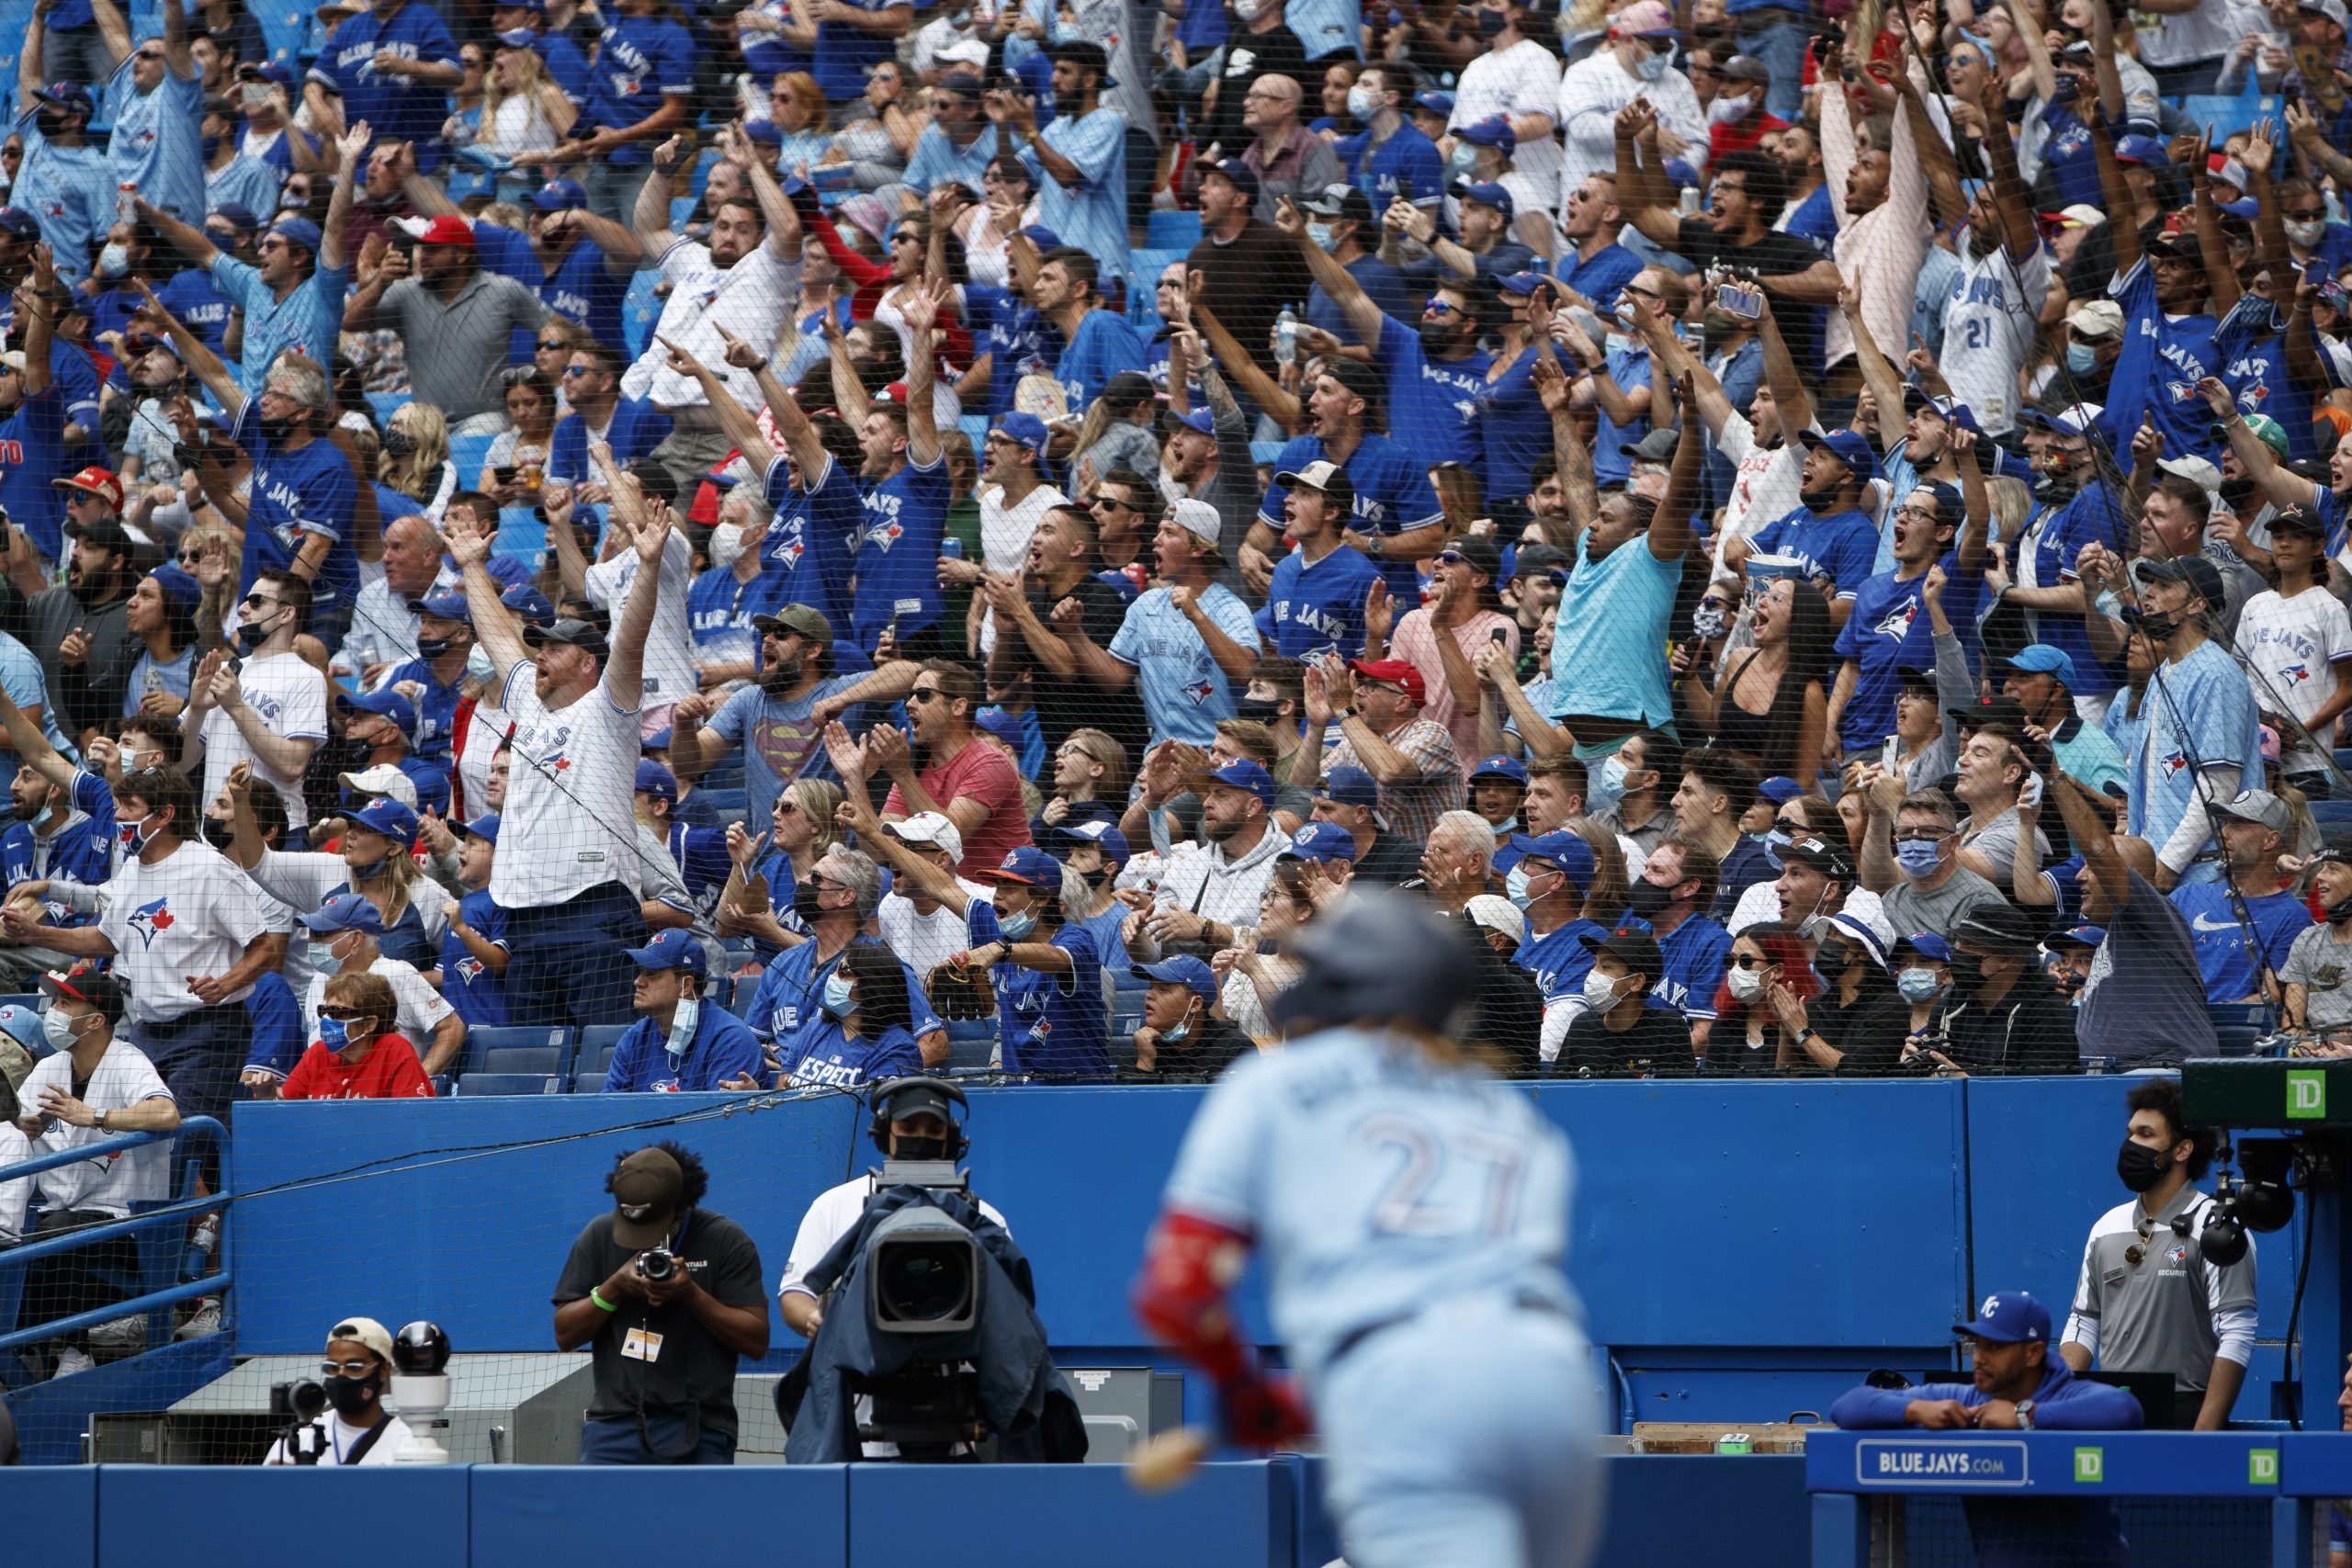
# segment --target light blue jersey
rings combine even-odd
[[[1191,1125],[1166,1191],[1167,1205],[1255,1236],[1270,1268],[1272,1327],[1314,1391],[1342,1346],[1360,1332],[1456,1300],[1480,1297],[1548,1306],[1571,1321],[1579,1311],[1564,1272],[1574,1170],[1566,1141],[1523,1093],[1478,1068],[1442,1066],[1399,1037],[1347,1028],[1322,1032],[1271,1055],[1244,1055],[1211,1089]]]
[[[136,186],[143,198],[187,224],[200,226],[206,215],[206,184],[198,132],[204,104],[202,83],[197,77],[182,78],[167,67],[157,87],[142,95],[132,83],[136,51],[120,64],[107,92],[114,109],[113,129],[107,151],[114,181]]]

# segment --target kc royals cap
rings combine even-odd
[[[2052,1322],[2048,1310],[2026,1292],[1998,1292],[1984,1298],[1973,1321],[1956,1325],[1953,1332],[1996,1343],[2048,1343]]]

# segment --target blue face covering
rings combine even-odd
[[[1613,755],[1604,759],[1598,773],[1591,775],[1589,781],[1591,796],[1605,807],[1614,807],[1623,796],[1630,771],[1620,759]]]
[[[1933,841],[1902,840],[1895,844],[1895,855],[1899,865],[1905,874],[1916,878],[1933,874],[1940,864],[1940,844]]]
[[[329,1050],[338,1052],[351,1043],[347,1021],[322,1015],[319,1021],[319,1039]]]
[[[1027,909],[1014,915],[1000,915],[999,923],[1001,935],[1008,942],[1018,942],[1026,939],[1035,928],[1037,918],[1035,909]]]
[[[855,1010],[851,979],[837,971],[826,977],[822,991],[822,1007],[827,1013],[836,1019],[844,1019]]]

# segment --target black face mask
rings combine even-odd
[[[231,823],[224,820],[208,818],[202,820],[201,831],[204,840],[214,847],[226,852],[233,841],[233,830]]]
[[[901,1161],[944,1161],[949,1158],[947,1139],[941,1136],[922,1136],[899,1134],[894,1136],[893,1158]]]
[[[454,638],[429,638],[418,637],[417,646],[420,655],[427,660],[435,660],[448,652],[454,645]]]
[[[1801,489],[1800,499],[1808,509],[1819,513],[1835,502],[1839,489],[1836,485],[1809,490]]]
[[[379,449],[385,456],[397,458],[412,456],[417,451],[417,444],[413,435],[406,430],[395,428],[384,432],[379,442]]]
[[[820,904],[820,892],[813,883],[799,883],[795,886],[791,901],[791,911],[806,923],[813,923],[826,912]]]
[[[2224,503],[2233,513],[2242,516],[2246,514],[2257,487],[2250,479],[2224,479],[2221,486],[2220,495]]]
[[[2352,895],[2347,895],[2346,898],[2331,904],[2324,903],[2321,906],[2330,924],[2341,923],[2352,918]]]
[[[372,1374],[365,1379],[354,1379],[343,1375],[322,1379],[322,1387],[330,1404],[339,1416],[356,1423],[364,1418],[372,1418],[380,1387],[380,1376]]]
[[[2124,614],[2126,623],[2150,638],[2153,643],[2160,646],[2167,643],[2182,624],[2180,617],[2167,614],[2151,614],[2126,606]]]
[[[293,431],[293,422],[287,419],[275,419],[265,416],[258,421],[260,430],[265,439],[274,446],[284,442]]]
[[[2126,1189],[2136,1193],[2149,1190],[2161,1180],[2173,1162],[2168,1152],[2157,1151],[2127,1139],[2120,1146],[2117,1162],[2117,1174]]]
[[[1949,964],[1955,986],[1964,992],[1973,993],[1981,988],[1985,979],[1982,958],[1977,954],[1956,951],[1951,955]]]
[[[1630,914],[1640,919],[1652,921],[1675,901],[1672,890],[1645,880],[1634,882],[1629,891],[1628,907]]]
[[[1834,978],[1842,975],[1851,961],[1851,951],[1849,944],[1841,938],[1830,936],[1823,938],[1817,945],[1815,959],[1815,968],[1826,978]]]
[[[1508,12],[1480,8],[1476,14],[1479,33],[1486,38],[1498,35],[1509,23]]]
[[[1244,697],[1237,703],[1238,716],[1243,719],[1271,725],[1278,718],[1280,704],[1279,699],[1263,699]]]

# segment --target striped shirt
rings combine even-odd
[[[1426,717],[1416,717],[1382,737],[1386,744],[1410,760],[1419,770],[1416,778],[1379,785],[1379,808],[1389,832],[1408,840],[1425,841],[1443,812],[1462,808],[1465,798],[1463,763],[1446,728]],[[1324,775],[1342,767],[1370,768],[1358,757],[1353,743],[1344,738],[1324,756]]]

